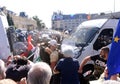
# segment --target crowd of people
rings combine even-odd
[[[90,82],[92,80],[98,80],[103,79],[101,83],[102,84],[120,84],[118,83],[117,83],[119,79],[118,74],[117,76],[118,80],[116,80],[116,75],[111,78],[112,79],[115,81],[105,81],[108,75],[106,65],[108,57],[109,49],[108,47],[102,47],[99,55],[91,56],[86,56],[80,64],[79,61],[76,59],[72,57],[74,57],[74,53],[70,47],[65,48],[61,53],[60,49],[60,45],[62,44],[59,44],[57,39],[55,38],[54,38],[47,40],[43,39],[44,41],[41,42],[36,44],[37,45],[32,45],[31,38],[33,37],[28,36],[27,41],[28,43],[26,48],[25,46],[25,50],[19,51],[16,52],[14,56],[9,57],[7,61],[2,61],[4,60],[0,59],[0,84],[43,84],[94,84],[94,81]],[[93,61],[95,63],[91,64],[88,64],[89,61]],[[100,82],[98,81],[97,81],[98,83]]]

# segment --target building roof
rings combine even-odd
[[[52,17],[52,20],[63,20],[76,19],[87,19],[87,15],[89,15],[84,13],[78,14],[71,15],[73,14],[64,15],[60,13],[61,14],[57,13],[54,13]]]

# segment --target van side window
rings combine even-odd
[[[97,39],[93,45],[94,50],[98,50],[104,46],[106,46],[111,43],[113,35],[113,29],[104,29],[104,31],[103,29]]]

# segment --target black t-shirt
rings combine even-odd
[[[105,68],[106,66],[107,60],[104,60],[104,59],[99,56],[101,55],[94,55],[96,56],[91,56],[91,60],[94,61],[95,65]]]
[[[93,75],[95,76],[95,79],[98,79],[103,72],[106,66],[107,60],[104,60],[104,59],[99,56],[101,55],[94,55],[96,56],[91,56],[91,60],[94,61],[95,65],[94,66],[94,71]]]
[[[42,61],[48,63],[50,66],[50,56],[45,50],[46,47],[42,46],[40,48],[40,57]]]

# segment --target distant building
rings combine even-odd
[[[36,29],[37,26],[36,21],[31,18],[22,17],[20,16],[16,16],[12,15],[11,17],[12,17],[14,24],[16,28],[22,28],[24,30],[31,30]]]
[[[6,15],[7,16],[9,14],[13,21],[15,27],[18,28],[22,28],[24,30],[32,30],[37,28],[37,22],[31,18],[28,18],[28,14],[27,16],[25,12],[20,12],[20,14],[19,15],[15,15],[17,14],[12,11],[6,9],[6,7],[0,7],[0,10],[3,11]]]
[[[120,12],[115,12],[107,13],[101,12],[103,13],[97,14],[91,17],[91,19],[95,19],[106,18],[111,18],[116,19],[114,18],[119,19],[120,19]]]
[[[74,31],[79,24],[84,21],[88,20],[88,14],[85,14],[85,13],[70,15],[72,14],[65,15],[60,12],[54,12],[52,16],[52,29],[57,30],[62,30],[60,31],[67,30],[73,30]]]
[[[103,12],[99,14],[95,13],[97,14],[87,14],[83,13],[71,15],[71,14],[66,15],[61,13],[62,12],[54,12],[52,16],[52,29],[57,30],[62,30],[60,31],[65,30],[73,30],[74,31],[78,26],[78,25],[84,21],[92,19],[97,19],[100,18],[98,19],[103,18],[120,18],[120,12],[106,13]]]
[[[28,18],[28,14],[27,16],[25,12],[20,12],[19,16],[21,17],[25,17]]]

